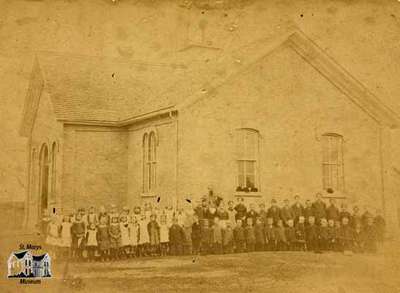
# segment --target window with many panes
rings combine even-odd
[[[329,192],[342,191],[344,190],[344,173],[343,150],[343,137],[340,135],[332,133],[328,134],[324,134],[322,137],[322,163],[323,185],[323,189],[329,191]]]
[[[156,184],[156,175],[157,159],[156,161],[157,142],[156,135],[154,131],[149,132],[151,133],[145,133],[143,137],[143,192],[148,193],[154,191]]]
[[[258,172],[259,141],[259,134],[257,130],[244,128],[236,130],[236,139],[237,159],[236,157],[237,165],[237,184],[236,191],[253,192],[259,191]]]

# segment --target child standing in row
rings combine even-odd
[[[157,215],[153,214],[150,217],[150,221],[147,226],[147,228],[149,236],[150,248],[150,252],[151,256],[155,256],[159,253],[160,239],[160,227],[156,220],[156,216]]]
[[[131,248],[130,253],[131,256],[138,257],[139,255],[138,245],[139,237],[139,228],[140,230],[139,224],[135,215],[133,215],[129,224],[129,236],[130,244]]]
[[[112,260],[116,260],[119,257],[118,252],[120,246],[121,236],[120,224],[118,220],[118,216],[117,215],[113,215],[112,217],[111,215],[111,222],[109,226],[110,244],[110,255]]]
[[[160,248],[161,256],[165,256],[168,254],[169,250],[168,248],[169,244],[169,229],[167,221],[167,216],[166,214],[162,214],[160,218]]]
[[[106,217],[100,217],[100,222],[98,226],[97,232],[97,236],[98,248],[102,262],[109,258],[110,239],[109,236],[109,231],[108,222],[107,224],[108,218]]]
[[[126,214],[123,214],[120,218],[120,230],[121,234],[120,247],[120,255],[124,257],[127,257],[130,250],[131,243],[129,227],[128,218]]]
[[[69,258],[71,255],[71,246],[72,242],[71,229],[72,225],[71,220],[71,216],[66,216],[63,217],[63,218],[60,229],[60,243],[62,256],[65,257]]]
[[[88,255],[88,260],[90,261],[94,261],[96,248],[98,247],[97,236],[97,230],[96,226],[94,222],[91,222],[88,227],[86,234],[86,247]]]

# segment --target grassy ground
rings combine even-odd
[[[321,254],[294,252],[259,252],[247,254],[221,255],[223,256],[177,257],[135,259],[103,263],[66,263],[59,260],[54,260],[52,265],[54,278],[42,281],[41,285],[20,285],[17,280],[0,279],[0,292],[160,292],[235,292],[326,293],[400,293],[400,245],[396,243],[389,243],[382,252],[376,255],[359,255],[347,256],[336,253],[327,253]],[[6,256],[2,251],[1,272],[6,275]]]

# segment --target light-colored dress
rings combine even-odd
[[[46,239],[46,243],[47,245],[51,245],[58,246],[60,243],[61,242],[59,237],[58,236],[58,230],[59,228],[58,224],[54,223],[49,223],[48,229],[48,233]]]
[[[131,241],[129,233],[129,226],[128,222],[122,222],[120,223],[121,237],[121,246],[127,246],[131,245]]]
[[[139,245],[138,244],[139,236],[139,224],[137,223],[130,223],[129,226],[129,231],[130,245],[135,246]]]
[[[97,236],[96,238],[97,233],[97,229],[88,229],[87,232],[86,246],[90,246],[93,247],[93,246],[97,247],[98,243],[97,242]]]
[[[149,243],[149,236],[147,228],[148,221],[146,220],[140,220],[139,223],[139,245]]]
[[[165,224],[160,224],[160,242],[163,243],[168,243],[169,241],[169,228],[167,223],[163,223]]]
[[[61,237],[60,246],[65,247],[71,247],[72,240],[71,233],[71,229],[72,223],[70,222],[62,222],[61,225]]]

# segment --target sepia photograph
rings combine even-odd
[[[0,0],[0,293],[55,292],[226,293],[400,293],[400,0]]]

